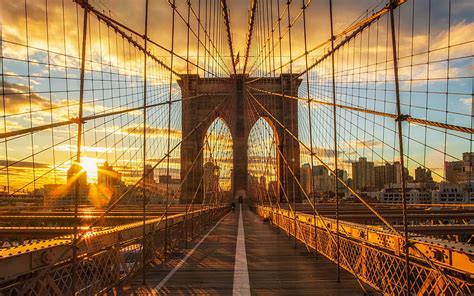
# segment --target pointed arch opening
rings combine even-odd
[[[267,117],[261,117],[256,121],[249,134],[248,141],[248,185],[249,195],[255,202],[266,203],[272,202],[278,199],[280,186],[279,181],[279,173],[277,149],[279,141],[277,132],[272,122]]]
[[[202,185],[203,199],[205,203],[210,203],[218,201],[229,200],[232,184],[233,148],[232,134],[227,124],[222,118],[218,117],[209,125],[203,140],[203,170]]]

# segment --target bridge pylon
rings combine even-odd
[[[278,176],[281,185],[277,194],[281,202],[291,201],[301,202],[301,194],[298,186],[291,173],[290,168],[299,180],[300,154],[299,142],[288,134],[298,135],[298,104],[296,100],[280,96],[251,91],[246,85],[250,84],[254,88],[291,96],[297,96],[302,79],[294,79],[294,75],[288,74],[283,74],[279,77],[256,78],[241,74],[233,75],[226,78],[202,78],[195,74],[183,75],[178,81],[182,94],[182,134],[186,135],[195,130],[190,137],[184,138],[181,147],[181,179],[185,178],[185,174],[190,170],[181,190],[181,203],[188,203],[192,201],[195,193],[194,203],[201,203],[203,196],[202,189],[199,185],[203,174],[203,165],[193,165],[193,161],[197,158],[197,164],[203,164],[203,154],[201,150],[208,127],[218,118],[222,119],[227,125],[231,133],[233,146],[232,193],[234,197],[237,192],[248,191],[248,139],[250,131],[258,119],[249,115],[256,109],[260,115],[273,127],[279,152],[277,152]],[[249,93],[260,102],[261,106],[253,104],[247,98]],[[289,130],[285,132],[280,124],[276,120]],[[205,122],[197,128],[198,122]],[[209,116],[211,112],[215,113]]]

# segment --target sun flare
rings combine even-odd
[[[88,180],[88,182],[92,182],[96,180],[97,180],[98,174],[98,167],[100,160],[99,160],[95,158],[86,157],[82,157],[81,160],[81,164],[82,168],[86,171]]]

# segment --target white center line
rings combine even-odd
[[[245,236],[242,217],[242,205],[240,205],[237,241],[236,245],[235,260],[234,272],[233,289],[233,295],[251,295],[250,290],[249,278],[247,260],[245,244]]]
[[[195,251],[201,244],[210,234],[220,223],[227,215],[226,215],[220,219],[202,238],[186,255],[187,256],[183,257],[179,263],[162,279],[158,285],[153,288],[157,291],[159,291],[166,283],[184,264],[187,260]]]

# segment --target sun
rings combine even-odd
[[[96,180],[97,180],[98,172],[98,166],[99,160],[95,158],[86,157],[82,157],[81,160],[81,164],[82,168],[86,171],[88,180],[90,182]]]

